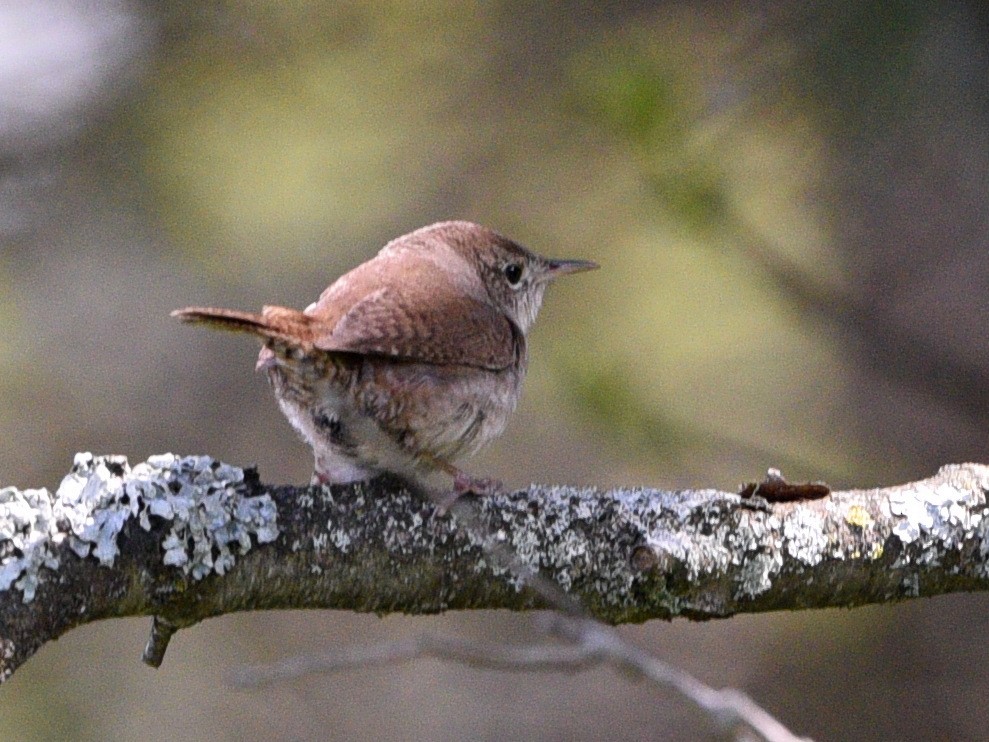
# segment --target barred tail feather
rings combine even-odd
[[[228,309],[204,307],[188,307],[174,311],[170,314],[186,323],[202,324],[221,330],[253,334],[265,339],[296,347],[303,347],[311,345],[313,319],[299,311],[281,307],[265,307],[262,314],[258,314]]]

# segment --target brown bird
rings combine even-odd
[[[501,488],[497,481],[470,477],[453,463],[472,454],[501,433],[517,403],[528,364],[527,340],[548,283],[562,275],[599,267],[591,261],[545,259],[485,227],[461,220],[430,225],[389,242],[376,256],[337,279],[305,311],[266,305],[259,314],[224,309],[189,307],[171,313],[184,321],[257,335],[264,343],[256,367],[266,372],[284,415],[313,449],[315,460],[314,482],[343,483],[368,479],[384,471],[424,484],[438,471],[454,477],[454,496],[470,491],[483,495]]]

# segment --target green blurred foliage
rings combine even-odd
[[[468,123],[454,113],[464,90],[470,90],[489,61],[490,8],[482,4],[461,4],[454,13],[446,4],[291,3],[287,5],[247,2],[229,10],[238,29],[223,45],[196,35],[181,42],[157,71],[137,125],[146,134],[145,171],[163,202],[171,205],[164,215],[177,243],[216,263],[242,265],[239,254],[296,266],[326,254],[327,244],[381,231],[398,217],[411,214],[444,181],[445,173],[468,153]]]
[[[640,245],[619,255],[623,265],[610,267],[615,280],[602,276],[605,293],[616,290],[623,301],[598,329],[613,342],[572,367],[572,388],[579,405],[612,434],[620,431],[669,463],[720,450],[794,465],[800,473],[844,477],[852,472],[842,461],[848,452],[826,434],[792,435],[777,441],[773,428],[801,413],[771,405],[781,387],[805,404],[812,389],[828,390],[825,380],[841,373],[828,338],[810,335],[801,318],[744,253],[747,242],[821,273],[823,283],[840,281],[835,256],[829,254],[814,208],[805,199],[822,164],[813,129],[797,113],[790,122],[755,116],[730,104],[711,111],[712,88],[729,84],[721,77],[710,78],[711,61],[701,62],[694,47],[684,42],[681,25],[670,29],[622,34],[580,51],[572,64],[566,104],[575,114],[607,131],[631,153],[634,171],[648,194],[643,222],[654,224]],[[641,367],[643,360],[653,372],[631,378],[623,369]],[[768,196],[784,206],[768,214],[761,204]],[[724,40],[714,39],[708,51],[716,59]],[[779,348],[785,348],[788,362],[774,362]],[[795,153],[804,159],[803,168],[793,169]]]
[[[922,34],[936,19],[937,7],[918,0],[894,0],[893,2],[850,4],[824,12],[811,27],[802,30],[807,42],[799,47],[799,56],[786,78],[798,100],[795,105],[810,106],[821,124],[839,136],[855,135],[864,139],[882,136],[889,126],[923,97],[910,78],[918,62],[918,43]]]
[[[617,41],[583,54],[574,65],[571,99],[576,110],[613,133],[635,152],[645,180],[657,201],[669,215],[684,227],[700,232],[721,225],[730,211],[725,190],[725,175],[719,171],[713,158],[697,156],[696,138],[699,120],[703,115],[703,93],[685,47],[658,45],[647,39]],[[654,52],[657,48],[664,50],[659,56]]]

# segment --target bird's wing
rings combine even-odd
[[[467,295],[443,280],[425,280],[396,287],[386,286],[372,291],[351,305],[329,331],[315,339],[314,344],[318,349],[379,355],[428,363],[464,365],[499,371],[511,365],[520,351],[521,335],[504,314],[488,304]]]

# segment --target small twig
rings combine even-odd
[[[160,616],[154,616],[148,641],[142,655],[142,661],[149,666],[156,668],[160,667],[162,663],[169,644],[172,637],[178,630],[186,625],[172,622]]]
[[[575,618],[558,614],[553,630],[570,642],[562,645],[549,643],[515,646],[502,643],[474,642],[465,639],[427,635],[362,647],[343,648],[318,656],[304,655],[269,664],[237,669],[230,677],[231,684],[240,688],[256,688],[315,674],[336,673],[356,668],[404,662],[430,657],[498,671],[529,671],[578,672],[606,663],[631,672],[655,684],[671,688],[695,704],[715,720],[720,728],[733,732],[736,738],[747,728],[768,742],[800,742],[807,739],[796,736],[742,692],[732,689],[717,690],[706,685],[689,674],[629,645],[612,629],[592,620]]]
[[[270,664],[237,669],[230,677],[231,685],[242,688],[253,688],[314,674],[328,674],[361,667],[400,663],[426,657],[458,662],[472,666],[504,671],[537,670],[550,671],[581,670],[601,662],[603,657],[596,654],[591,648],[580,645],[543,644],[518,646],[496,643],[482,643],[427,634],[417,637],[369,646],[344,648],[319,656],[302,655]]]
[[[628,670],[656,684],[670,687],[705,711],[724,729],[733,730],[737,739],[746,726],[768,742],[807,742],[809,738],[796,736],[743,692],[733,688],[718,690],[706,685],[688,673],[656,658],[624,641],[614,629],[594,620],[578,620],[560,615],[555,626],[556,633],[568,638],[585,648],[588,653],[606,660],[618,667]]]

